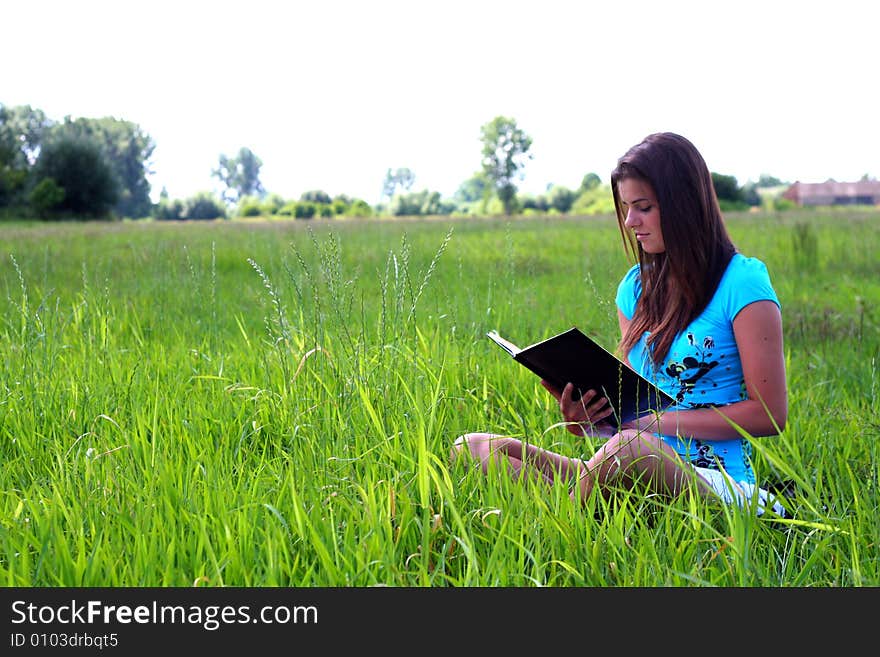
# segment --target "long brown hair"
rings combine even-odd
[[[625,356],[646,331],[648,352],[655,366],[663,362],[675,337],[704,310],[711,299],[736,249],[725,227],[710,172],[701,154],[689,140],[677,134],[666,132],[651,134],[621,157],[611,175],[611,184],[618,222],[626,251],[640,264],[641,293],[631,321],[618,346],[619,353]],[[619,197],[618,182],[625,179],[637,179],[653,187],[658,205],[665,252],[656,254],[645,253],[625,224],[626,214]]]

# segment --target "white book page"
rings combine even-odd
[[[509,341],[503,338],[495,331],[489,331],[486,335],[513,356],[515,356],[521,349]]]

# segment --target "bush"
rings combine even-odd
[[[296,212],[297,202],[292,201],[285,204],[278,209],[276,214],[280,216],[296,216]]]
[[[294,215],[297,219],[310,219],[314,217],[317,209],[315,204],[311,202],[299,202],[295,204]]]
[[[499,216],[505,214],[505,209],[501,200],[496,196],[492,196],[487,203],[484,204],[484,214],[488,216]]]
[[[367,218],[373,216],[373,208],[365,201],[361,199],[355,199],[347,208],[344,213],[347,217],[354,217]]]
[[[22,202],[27,181],[28,173],[27,169],[18,169],[2,163],[2,155],[0,155],[0,207],[8,207],[16,203]]]
[[[41,217],[46,218],[61,204],[65,196],[65,190],[59,186],[53,178],[48,177],[41,180],[31,191],[29,195],[29,202],[31,207],[36,214]]]
[[[285,204],[284,198],[278,194],[269,194],[262,203],[262,212],[266,215],[273,215],[278,214],[281,209]]]
[[[571,214],[579,215],[614,214],[615,211],[611,189],[609,185],[601,185],[581,192],[575,200],[571,210]]]
[[[242,217],[253,217],[262,215],[264,206],[259,199],[251,196],[242,198],[238,205],[237,214]]]
[[[432,192],[426,189],[421,191],[407,194],[397,194],[392,198],[390,211],[393,216],[414,216],[447,215],[456,209],[454,203],[443,200],[439,192]]]
[[[772,209],[776,211],[783,211],[796,209],[798,207],[796,203],[789,199],[779,197],[771,200]]]
[[[212,194],[208,192],[200,192],[186,200],[183,205],[183,219],[204,220],[222,218],[226,218],[226,208],[224,204]]]
[[[180,220],[184,218],[184,205],[182,201],[178,199],[171,200],[167,198],[161,198],[159,202],[152,208],[152,216],[158,220]]]

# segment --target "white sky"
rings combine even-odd
[[[539,194],[550,182],[577,188],[584,174],[595,171],[606,183],[618,156],[651,131],[671,130],[689,137],[702,152],[711,170],[736,177],[741,185],[765,172],[788,181],[854,180],[866,173],[880,177],[880,4],[874,0],[734,0],[568,0],[246,0],[151,0],[0,0],[0,104],[39,107],[52,119],[111,116],[136,123],[156,141],[151,179],[154,199],[163,185],[175,199],[220,187],[210,173],[222,152],[231,156],[247,146],[262,160],[261,179],[267,190],[291,199],[312,188],[377,202],[387,168],[409,167],[416,175],[414,190],[429,189],[449,196],[480,167],[480,127],[498,115],[511,116],[532,139],[534,159],[527,164],[520,190]]]

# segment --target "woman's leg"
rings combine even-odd
[[[637,482],[655,492],[674,497],[696,485],[698,494],[710,498],[713,494],[711,487],[690,465],[684,462],[669,445],[653,433],[625,430],[611,437],[590,459],[580,477],[578,489],[571,495],[585,501],[597,485],[605,494],[613,486],[629,489],[634,487]]]
[[[489,433],[470,433],[458,437],[454,443],[451,453],[453,460],[461,454],[467,454],[479,461],[485,473],[493,460],[496,466],[506,463],[517,477],[523,471],[551,483],[558,477],[562,477],[568,482],[574,482],[578,472],[584,471],[584,461],[563,456],[554,452],[531,445],[517,439]]]

